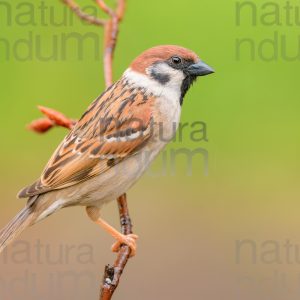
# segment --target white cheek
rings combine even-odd
[[[161,63],[156,65],[151,69],[151,68],[147,70],[148,75],[150,76],[151,72],[153,70],[157,73],[163,74],[168,76],[170,80],[164,85],[175,89],[180,89],[183,81],[185,77],[184,73],[180,70],[175,69],[165,63]]]
[[[167,83],[163,84],[159,83],[158,81],[153,79],[148,75],[143,74],[132,70],[130,68],[125,71],[124,76],[128,81],[131,86],[140,87],[144,88],[147,93],[151,93],[158,97],[171,98],[172,100],[179,101],[181,94],[181,86],[184,79],[184,74],[180,70],[176,70],[172,68],[167,65],[162,64],[161,67],[163,72],[168,72],[167,75],[169,75],[170,79]]]
[[[144,88],[147,93],[151,93],[156,96],[158,96],[161,92],[163,87],[157,82],[153,80],[146,75],[135,71],[130,68],[128,68],[125,72],[123,76],[128,82],[129,85],[133,87],[140,88]]]

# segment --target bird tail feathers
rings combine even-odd
[[[34,214],[31,208],[31,206],[27,206],[18,213],[0,232],[0,253],[12,242],[28,227],[33,224],[36,219],[36,214]]]

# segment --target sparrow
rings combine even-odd
[[[90,219],[98,224],[114,237],[116,241],[112,247],[112,251],[117,251],[122,243],[130,247],[132,257],[136,252],[136,246],[137,234],[124,235],[103,220],[100,215],[101,208],[104,204],[117,198],[126,192],[143,174],[160,151],[173,139],[180,121],[180,116],[184,97],[191,86],[198,77],[211,74],[215,71],[202,61],[195,52],[182,47],[171,45],[164,45],[148,49],[136,58],[118,81],[104,91],[87,109],[81,118],[63,140],[50,159],[40,177],[36,182],[20,191],[18,198],[28,198],[26,206],[15,217],[0,233],[0,252],[21,233],[28,227],[37,223],[61,209],[72,206],[84,206]]]

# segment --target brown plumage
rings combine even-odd
[[[195,53],[190,50],[181,47],[168,45],[155,47],[146,51],[133,61],[120,80],[110,87],[90,105],[81,118],[55,151],[45,168],[40,178],[33,184],[23,189],[18,196],[22,198],[29,198],[26,206],[0,233],[0,252],[26,228],[40,221],[62,208],[77,205],[86,206],[88,215],[91,219],[100,225],[117,239],[114,250],[124,243],[130,246],[134,255],[135,251],[135,241],[137,236],[133,235],[125,236],[114,229],[100,218],[100,209],[103,204],[114,199],[127,191],[142,175],[146,170],[151,162],[175,134],[174,127],[178,127],[183,97],[196,77],[210,74],[214,71],[201,61]]]
[[[98,175],[106,171],[111,167],[109,160],[113,158],[121,160],[135,153],[144,142],[149,138],[152,114],[153,96],[148,96],[145,99],[145,92],[135,89],[129,89],[124,80],[120,80],[108,89],[98,98],[93,102],[76,125],[64,139],[51,158],[38,181],[28,187],[24,188],[18,195],[21,198],[26,198],[54,190],[60,189],[74,185]],[[131,140],[127,137],[133,132],[139,132],[139,137]],[[110,138],[115,140],[110,142]]]

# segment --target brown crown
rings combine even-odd
[[[145,70],[150,66],[155,63],[161,61],[166,61],[173,56],[179,56],[186,60],[190,60],[196,62],[200,59],[193,51],[179,46],[171,45],[165,45],[163,46],[159,46],[151,48],[147,50],[140,55],[134,60],[130,66],[132,70],[145,74]]]

